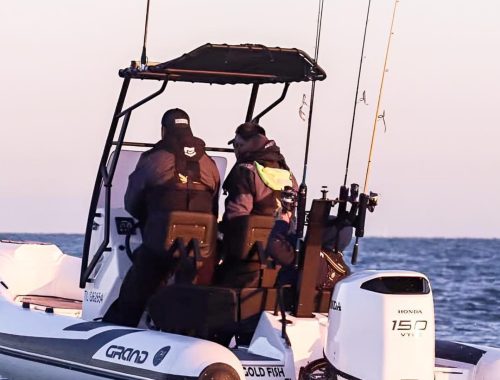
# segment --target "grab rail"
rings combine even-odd
[[[91,274],[102,255],[108,248],[110,229],[110,214],[111,192],[112,182],[117,163],[132,111],[161,94],[165,89],[169,79],[164,80],[160,89],[124,110],[122,110],[130,82],[130,78],[125,78],[122,87],[108,134],[104,148],[94,186],[87,222],[83,251],[79,287],[84,288]],[[106,188],[105,197],[104,238],[89,265],[88,262],[92,230],[101,184]],[[112,145],[117,145],[116,153],[111,162],[110,169],[108,172],[107,163]],[[125,115],[121,128],[117,142],[113,141],[116,131],[119,119]]]

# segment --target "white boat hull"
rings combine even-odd
[[[1,374],[9,379],[81,379],[106,378],[129,379],[135,378],[152,379],[167,378],[171,375],[187,378],[197,378],[205,368],[212,364],[221,362],[230,365],[243,376],[243,368],[234,354],[226,348],[209,341],[155,331],[121,327],[100,322],[88,322],[83,320],[21,307],[0,299],[0,362]]]
[[[287,314],[287,332],[292,346],[287,345],[281,334],[281,317],[269,312],[263,312],[249,347],[231,349],[206,340],[151,330],[130,328],[80,318],[64,309],[20,302],[18,297],[37,296],[51,297],[50,288],[55,298],[70,294],[82,296],[71,284],[64,288],[53,286],[54,278],[40,276],[34,279],[23,278],[15,264],[25,264],[25,256],[34,257],[33,250],[38,252],[37,262],[40,273],[46,269],[54,275],[63,270],[72,273],[79,261],[63,259],[61,251],[39,246],[25,247],[16,253],[8,243],[8,249],[0,250],[0,303],[0,379],[16,380],[31,379],[43,380],[118,379],[199,379],[205,369],[218,365],[231,370],[235,379],[283,380],[300,379],[301,368],[308,367],[312,361],[323,363],[325,368],[337,368],[350,379],[374,380],[398,380],[402,378],[389,375],[371,375],[370,368],[377,368],[384,362],[380,373],[395,364],[416,359],[403,354],[410,346],[399,348],[394,342],[399,334],[404,342],[411,338],[406,335],[406,319],[428,320],[430,346],[415,353],[423,366],[431,369],[423,376],[413,378],[421,380],[500,380],[500,349],[440,341],[434,345],[432,295],[426,294],[429,304],[423,297],[419,306],[416,301],[408,303],[410,298],[359,292],[359,284],[386,276],[424,276],[415,272],[387,271],[371,271],[361,272],[338,284],[334,292],[329,315],[317,314],[312,318],[296,318]],[[357,347],[373,347],[380,347],[378,365],[376,356],[359,360]],[[391,309],[401,314],[400,310],[418,310],[418,314],[399,317],[403,322],[394,324]],[[393,351],[389,353],[386,343],[393,341]],[[387,332],[382,329],[387,321],[391,322]],[[361,335],[357,327],[360,323],[365,327]],[[352,376],[353,373],[366,373],[362,377]],[[370,301],[370,314],[365,310]],[[423,338],[422,331],[417,339]],[[54,264],[60,270],[53,270]]]

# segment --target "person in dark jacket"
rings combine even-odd
[[[162,139],[151,149],[142,154],[135,169],[129,177],[129,182],[125,196],[125,209],[138,220],[143,240],[142,245],[134,252],[134,261],[123,282],[118,299],[114,302],[103,317],[103,321],[129,326],[137,326],[148,300],[172,268],[172,259],[166,259],[165,251],[169,248],[166,240],[168,216],[171,211],[188,211],[218,214],[218,194],[220,183],[219,173],[215,163],[205,152],[205,142],[193,135],[188,114],[181,109],[171,109],[164,114],[162,120]]]
[[[239,227],[244,224],[246,218],[251,215],[257,215],[274,217],[279,205],[280,194],[286,185],[297,189],[297,183],[275,141],[267,138],[264,128],[254,122],[248,122],[240,125],[236,130],[235,137],[228,143],[233,145],[236,158],[236,162],[222,186],[227,196],[225,203],[225,211],[219,227],[224,236],[222,243],[222,253],[223,263],[218,269],[217,283],[220,285],[240,288],[257,286],[259,277],[260,264],[254,261],[245,258],[245,252],[237,252],[242,238]]]
[[[281,266],[277,281],[277,286],[286,285],[290,285],[295,286],[297,281],[297,271],[295,267],[296,255],[295,249],[297,238],[294,229],[293,217],[296,194],[295,190],[288,188],[282,192],[282,209],[277,214],[276,221],[268,239],[265,253],[267,257],[273,258],[276,263]],[[350,226],[337,227],[335,223],[336,216],[330,216],[328,225],[323,234],[321,252],[322,259],[320,263],[316,286],[317,289],[326,290],[331,290],[339,280],[350,274],[350,269],[345,263],[343,259],[343,251],[349,244],[352,238],[353,228]]]

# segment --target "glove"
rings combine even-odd
[[[285,186],[284,190],[281,193],[280,201],[281,205],[281,212],[283,213],[287,213],[289,212],[293,214],[297,205],[297,191],[293,189],[293,188],[289,186]]]
[[[367,208],[370,212],[373,212],[378,204],[378,194],[376,193],[370,192],[368,201]]]

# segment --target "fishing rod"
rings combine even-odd
[[[337,215],[337,226],[335,249],[337,252],[339,238],[342,227],[354,224],[359,204],[357,202],[359,186],[356,184],[352,184],[349,190],[347,186],[347,182],[350,160],[352,145],[355,122],[357,107],[359,100],[358,98],[359,94],[360,81],[364,58],[364,54],[367,32],[371,4],[371,0],[369,0],[367,8],[364,30],[360,57],[357,80],[350,133],[344,179],[343,185],[340,188],[338,200],[336,200],[339,205]],[[357,239],[353,251],[353,257],[357,257],[359,246]],[[351,204],[351,210],[347,213],[347,204],[350,200]],[[352,259],[352,263],[354,264],[356,260]],[[365,95],[363,95],[363,99],[365,102]]]
[[[301,184],[305,185],[307,173],[308,160],[310,140],[310,136],[312,124],[312,119],[314,103],[315,87],[316,81],[312,81],[310,97],[310,109],[308,117],[308,125],[306,137],[306,146],[304,159],[302,183]],[[324,0],[319,0],[319,4],[316,35],[314,61],[317,66],[319,55],[319,51],[321,35],[322,21],[323,14]]]
[[[367,10],[364,31],[361,53],[360,61],[359,65],[357,81],[352,118],[350,134],[346,164],[344,180],[343,185],[345,187],[347,183],[348,172],[349,168],[350,159],[352,144],[355,121],[357,106],[359,102],[358,96],[359,92],[360,82],[364,57],[365,46],[368,24],[371,4],[371,0],[369,0]]]
[[[377,124],[379,117],[380,119],[379,113],[385,77],[387,70],[387,65],[391,42],[392,41],[393,31],[397,7],[399,0],[395,0],[392,14],[391,25],[386,48],[384,64],[383,68],[378,97],[372,132],[371,141],[363,191],[360,195],[358,205],[357,203],[358,213],[357,220],[355,226],[356,230],[355,234],[356,238],[353,250],[351,261],[352,264],[356,265],[359,247],[359,238],[364,236],[364,229],[366,214],[366,210],[373,211],[373,210],[377,203],[376,194],[370,193],[370,195],[366,194],[368,187],[368,180],[370,172]]]
[[[146,15],[144,31],[143,45],[142,49],[141,60],[141,70],[144,70],[147,66],[147,57],[146,48],[147,40],[148,24],[149,18],[150,0],[147,0]]]
[[[368,182],[371,166],[377,124],[378,120],[380,117],[379,113],[384,83],[385,77],[387,70],[387,65],[390,47],[393,34],[393,30],[397,7],[399,0],[395,0],[394,3],[393,12],[388,40],[386,49],[384,65],[382,73],[376,110],[373,125],[371,141],[368,160],[363,191],[363,193],[366,193],[368,186]]]
[[[300,250],[300,242],[303,237],[305,224],[306,212],[307,188],[306,181],[308,162],[310,138],[314,103],[315,87],[317,81],[313,80],[311,85],[310,102],[310,108],[308,118],[308,124],[306,138],[306,144],[304,160],[302,181],[299,187],[297,203],[297,219],[296,234],[297,238],[296,245],[297,259],[295,264],[297,267],[299,263],[298,259],[299,257],[298,253]],[[316,66],[318,62],[321,34],[322,20],[323,16],[324,0],[319,0],[315,46],[314,61]]]

